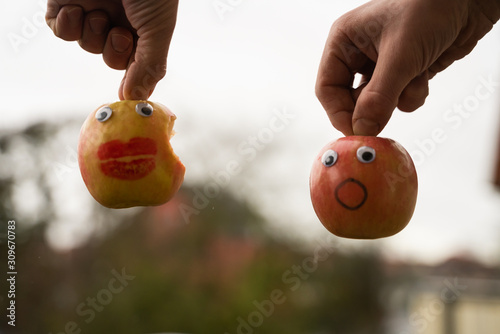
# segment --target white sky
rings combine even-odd
[[[312,240],[324,237],[327,233],[316,218],[309,200],[308,177],[312,160],[323,145],[342,135],[332,128],[314,94],[316,71],[328,30],[335,19],[365,1],[287,0],[243,0],[221,19],[213,8],[213,0],[181,0],[177,25],[170,51],[167,77],[161,81],[151,99],[169,106],[178,117],[173,146],[187,167],[186,182],[202,181],[206,176],[223,170],[231,160],[246,161],[236,147],[245,144],[250,136],[257,135],[267,128],[275,110],[286,110],[295,117],[260,150],[241,174],[232,178],[229,187],[238,194],[249,197],[274,222],[273,229],[276,233],[299,235]],[[455,253],[472,253],[488,261],[500,261],[500,197],[490,185],[500,119],[500,30],[497,25],[478,45],[473,53],[433,79],[427,104],[412,114],[396,113],[381,135],[397,140],[411,153],[417,166],[420,187],[416,211],[408,227],[396,236],[378,241],[341,241],[346,245],[380,245],[388,255],[422,261],[436,261]],[[102,103],[115,101],[122,72],[106,68],[99,55],[86,54],[76,43],[65,42],[54,37],[43,21],[45,1],[28,0],[24,1],[3,1],[0,5],[1,48],[0,61],[0,91],[3,107],[0,129],[19,128],[38,120],[81,119]],[[439,133],[440,142],[431,148],[428,143],[434,132]],[[15,35],[25,39],[14,48],[10,40]],[[471,113],[460,115],[453,112],[460,106]],[[75,179],[82,185],[79,175],[75,171]],[[485,86],[485,80],[497,85]]]

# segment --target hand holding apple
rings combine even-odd
[[[361,239],[373,239],[391,236],[401,231],[409,222],[413,214],[416,203],[418,188],[418,184],[416,172],[412,159],[403,147],[391,139],[369,136],[348,136],[328,143],[320,152],[313,164],[310,176],[310,191],[312,203],[315,211],[322,224],[332,233],[341,237]]]
[[[176,117],[171,111],[161,104],[140,100],[124,100],[102,106],[88,116],[81,129],[78,148],[78,159],[82,177],[91,195],[104,206],[111,208],[123,208],[135,206],[144,206],[159,205],[167,202],[178,190],[183,182],[185,167],[174,153],[169,141],[173,133],[173,127]]]

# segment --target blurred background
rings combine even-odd
[[[312,161],[323,145],[341,135],[330,124],[314,93],[316,72],[329,28],[336,18],[366,1],[227,1],[201,0],[181,1],[177,25],[169,54],[167,75],[159,84],[150,99],[166,105],[178,116],[172,145],[187,169],[183,188],[173,200],[161,207],[112,210],[99,206],[86,190],[77,167],[76,149],[80,127],[87,115],[103,103],[115,101],[123,72],[107,69],[100,56],[86,53],[76,44],[56,39],[44,22],[46,1],[1,2],[0,93],[3,101],[0,128],[0,212],[2,269],[7,267],[7,221],[16,221],[16,328],[8,325],[5,315],[0,323],[0,333],[232,333],[495,333],[500,324],[500,194],[497,187],[500,128],[500,31],[497,25],[470,54],[433,79],[426,105],[410,115],[397,111],[381,135],[399,141],[413,157],[419,177],[419,196],[412,222],[394,237],[372,241],[343,240],[330,235],[316,218],[309,197],[308,178]],[[215,181],[233,160],[244,167],[223,184]],[[5,278],[0,281],[0,299],[7,308],[9,284]],[[276,116],[283,122],[278,131],[269,130]],[[218,194],[209,196],[206,189],[217,182]]]

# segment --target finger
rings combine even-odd
[[[59,3],[56,2],[58,1],[52,0],[48,0],[47,3],[47,8],[45,16],[45,19],[47,24],[55,34],[56,31],[56,19],[61,7]]]
[[[103,52],[104,47],[107,37],[110,24],[109,18],[106,13],[102,11],[97,10],[87,13],[85,16],[82,35],[79,41],[80,46],[85,50],[89,52],[98,54]]]
[[[49,5],[46,16],[46,21],[49,26],[57,37],[67,41],[72,41],[79,40],[82,34],[83,18],[83,11],[81,7],[74,5],[66,5],[58,8],[56,5]]]
[[[404,89],[402,93],[399,98],[398,105],[397,105],[399,110],[407,112],[411,112],[417,109],[424,104],[425,100],[429,93],[428,79],[428,73],[426,70],[425,72],[413,79]]]
[[[133,19],[134,15],[130,12],[128,13],[131,24],[136,28],[138,37],[136,47],[124,77],[120,86],[119,95],[121,99],[147,99],[152,93],[157,83],[165,76],[166,72],[167,57],[170,44],[176,23],[178,1],[172,0],[167,2],[162,2],[155,12],[146,12],[141,20],[137,20]]]
[[[347,136],[353,134],[352,125],[352,115],[354,110],[355,102],[351,93],[354,78],[354,74],[358,69],[362,68],[367,59],[358,49],[353,46],[351,41],[345,36],[332,30],[328,41],[327,41],[319,67],[315,90],[318,98],[326,112],[333,126]]]
[[[352,90],[351,93],[352,97],[355,102],[356,103],[362,91],[366,86],[368,83],[368,81],[364,81],[362,80],[359,85],[359,86]]]
[[[114,27],[109,31],[103,50],[103,58],[106,64],[110,67],[114,69],[122,70],[127,68],[130,59],[134,48],[134,39],[132,33],[128,29],[121,27]]]
[[[126,99],[123,93],[123,88],[126,76],[126,74],[122,79],[120,84],[118,93],[120,101],[121,100],[126,100]]]
[[[468,44],[458,47],[454,45],[450,47],[440,55],[436,61],[429,67],[430,77],[434,77],[438,73],[444,70],[450,66],[456,61],[464,57],[471,52],[477,43],[477,41],[471,40]]]
[[[148,39],[143,38],[139,38],[135,53],[133,60],[128,67],[119,90],[120,98],[141,100],[149,98],[159,80],[160,80],[166,75],[166,65],[169,45],[173,30],[168,32],[161,33]]]
[[[125,99],[144,100],[148,99],[153,92],[159,80],[160,80],[166,75],[166,57],[163,57],[155,61],[141,62],[135,61],[130,64],[122,81],[119,92],[120,99]]]
[[[316,94],[320,102],[325,110],[330,121],[333,126],[347,136],[353,134],[352,127],[352,115],[354,108],[354,102],[349,88],[347,88],[336,86],[317,86],[316,90]]]
[[[384,128],[391,116],[393,111],[398,104],[399,98],[403,90],[416,75],[415,64],[410,58],[405,50],[403,51],[397,47],[396,41],[381,46],[376,65],[370,81],[361,92],[357,101],[353,115],[353,132],[357,135],[367,135],[375,136]]]

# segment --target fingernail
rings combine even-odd
[[[131,43],[131,39],[121,34],[112,34],[111,37],[111,44],[113,48],[115,51],[120,53],[125,52],[129,48]]]
[[[377,135],[380,131],[380,127],[378,123],[372,120],[371,120],[363,118],[356,120],[353,126],[353,130],[355,135],[372,136],[373,136]]]
[[[106,31],[108,24],[108,20],[104,18],[94,17],[96,18],[91,18],[89,21],[90,28],[93,33],[98,35],[102,34]]]
[[[77,26],[81,24],[81,22],[83,15],[81,8],[77,7],[72,7],[67,10],[66,15],[69,22],[71,26]]]

